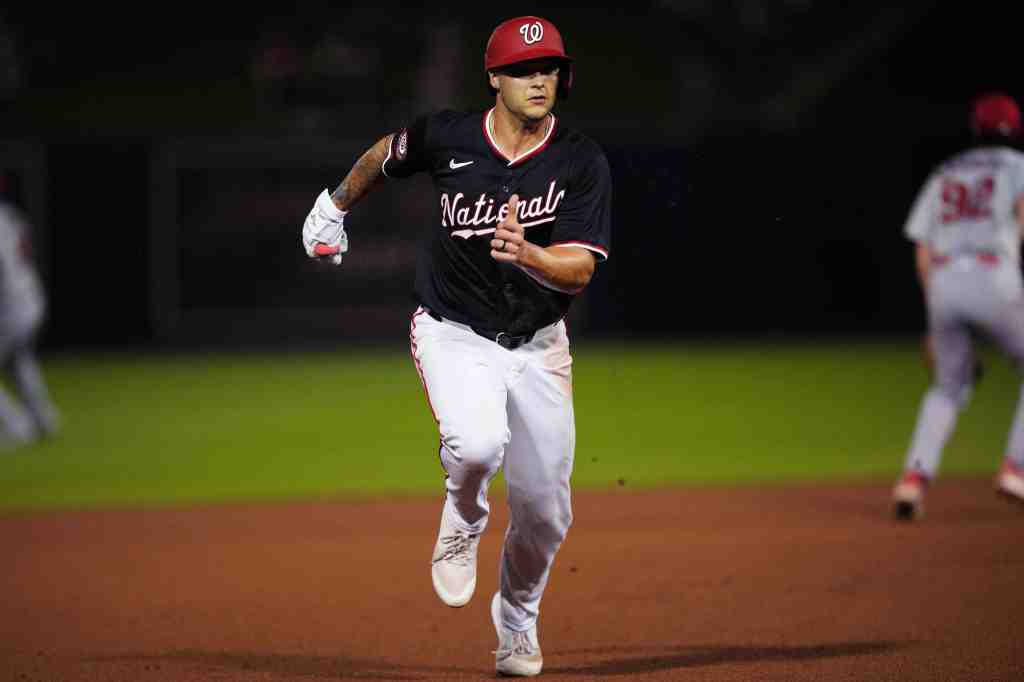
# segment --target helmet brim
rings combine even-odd
[[[537,59],[552,58],[564,61],[568,63],[573,63],[573,58],[558,50],[548,47],[540,47],[516,52],[515,59],[497,60],[485,64],[485,70],[492,71],[507,66],[518,63]]]

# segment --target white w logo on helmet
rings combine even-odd
[[[519,31],[523,36],[524,41],[527,45],[535,43],[543,39],[543,25],[539,22],[534,22],[529,24],[524,24],[520,26]]]

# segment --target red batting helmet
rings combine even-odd
[[[563,62],[559,75],[558,94],[563,99],[567,97],[573,81],[573,69],[572,58],[566,54],[562,38],[557,28],[548,20],[534,16],[523,16],[505,21],[495,28],[487,43],[484,60],[485,70],[489,72],[519,62],[544,58],[556,58]]]
[[[980,96],[974,100],[971,117],[971,125],[976,134],[997,134],[1009,137],[1019,135],[1021,128],[1021,112],[1014,99],[1003,93],[989,93]]]

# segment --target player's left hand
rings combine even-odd
[[[318,197],[314,206],[305,220],[302,231],[302,240],[305,251],[309,257],[339,265],[342,261],[342,255],[348,251],[348,243],[347,234],[344,228],[344,216],[348,213],[337,209],[326,188]]]
[[[519,263],[525,251],[531,245],[525,239],[525,230],[518,220],[517,210],[519,201],[518,195],[512,194],[507,205],[508,209],[506,217],[498,225],[490,243],[491,249],[491,256],[498,261],[508,263]]]

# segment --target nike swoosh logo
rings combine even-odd
[[[454,170],[474,163],[474,161],[470,161],[462,162],[457,163],[453,157],[450,161],[449,166],[450,169]]]

